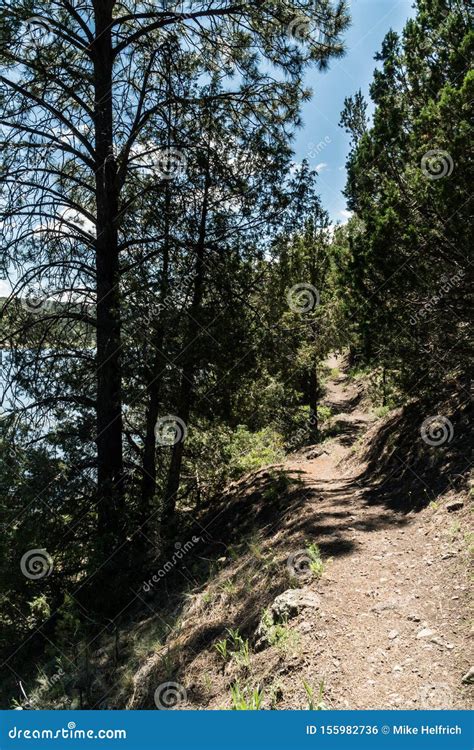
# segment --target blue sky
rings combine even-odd
[[[297,132],[294,144],[297,162],[306,157],[313,168],[319,165],[318,187],[323,203],[333,222],[347,221],[345,199],[341,192],[345,183],[345,171],[344,166],[349,147],[349,138],[338,125],[345,97],[354,94],[360,87],[367,98],[372,75],[375,67],[374,54],[380,50],[382,40],[390,28],[400,32],[409,16],[413,15],[413,0],[352,0],[351,5],[352,24],[345,36],[346,54],[342,59],[332,62],[327,72],[310,71],[307,76],[307,84],[313,91],[313,99],[303,107],[304,128]]]

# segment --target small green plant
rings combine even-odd
[[[246,667],[250,667],[250,653],[249,644],[248,640],[244,640],[242,639],[239,644],[238,648],[233,652],[232,657],[240,666]]]
[[[163,672],[167,679],[172,679],[175,675],[179,665],[178,660],[176,653],[171,652],[168,650],[163,653],[161,660],[161,665]]]
[[[383,406],[379,406],[374,409],[374,413],[378,418],[382,418],[386,416],[389,412],[391,408],[387,405]]]
[[[314,543],[310,543],[312,544],[307,544],[306,548],[310,559],[309,564],[310,569],[314,576],[320,578],[324,570],[324,563],[322,559],[321,554],[319,547]]]
[[[215,650],[217,651],[219,655],[225,663],[228,661],[230,655],[229,654],[228,646],[226,637],[218,641],[214,646]]]
[[[240,644],[243,640],[238,628],[232,629],[234,628],[227,628],[227,632],[231,641],[232,647],[235,651],[239,646]]]
[[[285,459],[283,440],[282,436],[275,430],[269,427],[264,428],[256,432],[250,432],[246,426],[240,424],[232,433],[228,447],[229,459],[229,470],[232,478],[237,478],[251,471],[256,471],[264,466],[281,462]]]
[[[232,710],[261,710],[263,699],[263,691],[258,687],[251,689],[247,687],[241,688],[238,682],[236,682],[231,687]]]
[[[285,653],[294,649],[299,644],[299,634],[295,631],[289,628],[288,625],[279,623],[272,627],[269,633],[269,641],[270,645],[273,645]]]
[[[303,685],[307,696],[308,702],[308,710],[327,710],[327,707],[323,700],[324,696],[324,681],[320,681],[317,696],[315,701],[315,689],[305,680],[303,680]]]
[[[250,553],[258,560],[261,560],[263,556],[261,543],[257,540],[251,540],[248,544],[248,548]]]
[[[210,676],[211,675],[206,674],[203,678],[202,683],[206,691],[209,693],[212,691],[212,680]]]
[[[215,649],[224,662],[228,661],[232,658],[239,666],[250,667],[250,649],[248,639],[244,640],[237,629],[228,628],[227,631],[229,638],[225,638],[218,641],[214,646]]]
[[[262,614],[260,627],[267,643],[271,646],[276,647],[285,653],[296,647],[299,642],[299,634],[295,631],[288,627],[287,622],[279,623],[274,623],[272,615],[267,608]]]
[[[232,598],[237,592],[237,586],[233,581],[229,579],[219,586],[220,589],[225,593],[226,593],[229,598]]]

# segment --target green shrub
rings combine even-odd
[[[231,476],[236,478],[251,471],[255,471],[266,465],[282,462],[285,457],[282,436],[272,428],[268,427],[252,434],[245,426],[239,425],[236,431],[232,433],[229,445],[229,467]]]

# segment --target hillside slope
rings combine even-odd
[[[465,646],[469,642],[468,603],[468,522],[467,497],[447,491],[430,504],[409,501],[414,511],[392,499],[385,480],[374,482],[360,458],[381,427],[360,404],[355,386],[344,373],[328,384],[326,402],[334,410],[334,437],[297,455],[282,466],[272,467],[231,486],[224,506],[201,522],[211,549],[220,549],[215,540],[227,540],[205,585],[189,590],[188,601],[162,647],[143,660],[133,679],[133,687],[125,705],[131,708],[152,708],[163,699],[177,708],[229,708],[236,703],[281,709],[308,707],[310,692],[330,708],[380,709],[385,708],[464,708],[470,705],[470,688],[461,681],[473,661]],[[182,575],[193,577],[185,560]],[[410,477],[405,482],[406,493],[411,492]],[[460,507],[449,505],[455,497]]]
[[[469,558],[474,534],[469,530],[470,498],[467,488],[467,404],[441,406],[450,410],[454,439],[428,446],[421,436],[419,403],[378,419],[362,396],[362,389],[345,373],[342,359],[328,361],[333,376],[326,385],[325,403],[333,413],[324,441],[291,455],[284,464],[266,467],[231,484],[225,494],[197,517],[165,563],[158,564],[132,594],[131,604],[121,617],[75,645],[70,657],[60,651],[65,667],[54,679],[45,677],[57,670],[54,660],[45,665],[40,685],[27,686],[28,701],[35,708],[223,709],[227,708],[302,709],[319,706],[338,709],[467,708],[473,706],[472,679],[462,681],[474,662],[469,617]]]

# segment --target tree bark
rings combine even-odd
[[[196,269],[192,302],[189,317],[188,333],[184,349],[186,353],[183,366],[179,401],[178,416],[187,425],[191,411],[193,396],[193,389],[197,363],[197,355],[195,341],[198,335],[200,326],[199,321],[204,289],[204,279],[205,271],[204,260],[209,192],[211,183],[209,157],[208,158],[198,239],[196,246]],[[173,447],[167,482],[161,523],[162,535],[169,539],[173,536],[176,501],[179,489],[184,448],[184,440],[179,440]]]
[[[147,379],[148,403],[146,413],[145,439],[143,457],[143,474],[141,490],[141,502],[139,522],[143,532],[147,535],[148,520],[152,511],[156,488],[156,442],[155,429],[159,413],[160,399],[160,385],[159,374],[165,363],[162,352],[164,343],[166,320],[166,301],[169,285],[169,214],[170,194],[169,189],[167,185],[165,204],[165,239],[163,251],[163,262],[160,295],[162,310],[156,323],[152,343],[154,351],[152,358],[152,366],[148,368]]]
[[[319,385],[317,375],[316,364],[314,363],[309,373],[308,386],[309,410],[309,416],[308,425],[310,441],[316,441],[318,438],[319,429],[318,428],[318,410],[317,412],[319,401]]]
[[[95,98],[94,123],[95,128],[97,228],[96,249],[97,340],[97,429],[98,533],[101,540],[118,544],[123,538],[124,491],[122,405],[120,293],[119,286],[118,211],[119,192],[116,161],[114,156],[113,113],[113,54],[111,30],[113,0],[94,0],[95,24],[95,38],[93,46]]]

